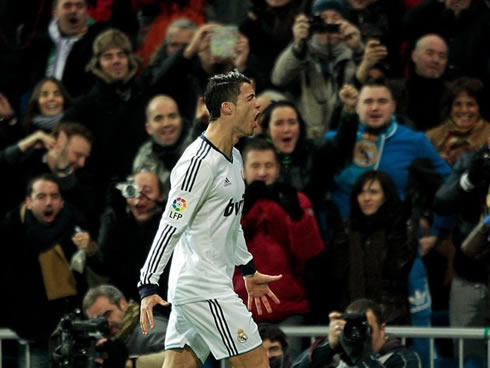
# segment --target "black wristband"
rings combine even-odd
[[[256,270],[256,267],[252,258],[252,260],[247,263],[246,265],[242,265],[238,266],[239,269],[243,277],[244,277],[255,274]]]
[[[142,285],[138,287],[139,295],[140,293],[140,298],[143,299],[143,298],[151,295],[158,294],[157,289],[157,285],[153,284],[148,284],[146,285]]]

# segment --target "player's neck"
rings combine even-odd
[[[230,158],[232,151],[234,145],[237,141],[229,128],[230,124],[225,124],[219,119],[209,124],[204,134],[207,139],[226,156]]]

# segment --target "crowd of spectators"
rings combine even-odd
[[[489,323],[488,285],[488,257],[465,252],[462,244],[475,243],[475,234],[489,232],[490,128],[486,101],[490,101],[490,3],[484,0],[259,0],[240,1],[192,0],[40,0],[24,7],[21,2],[0,0],[0,165],[4,198],[0,205],[0,235],[2,239],[0,327],[9,328],[31,344],[32,367],[45,367],[49,359],[49,338],[63,315],[81,307],[88,317],[107,316],[109,309],[133,326],[139,272],[158,227],[170,187],[170,172],[188,145],[206,130],[209,115],[202,97],[209,76],[235,69],[252,79],[262,107],[255,137],[238,142],[244,161],[245,192],[241,226],[256,264],[268,274],[283,274],[283,279],[270,287],[283,302],[268,315],[253,314],[256,319],[275,325],[327,324],[329,312],[344,309],[357,298],[371,298],[382,307],[382,320],[393,325],[481,327]],[[163,340],[155,340],[150,350],[134,348],[144,336],[130,337],[124,335],[129,354],[144,355],[165,349]],[[302,339],[285,340],[276,330],[273,339],[288,347],[286,362],[293,362],[305,346]],[[484,359],[486,353],[482,343],[468,343],[464,358]],[[246,301],[245,285],[237,272],[234,278],[235,291]],[[427,364],[427,345],[415,340],[412,346]],[[453,357],[453,350],[438,345],[440,356]],[[166,274],[158,286],[162,297],[166,292]],[[169,310],[159,310],[158,315],[165,325]],[[480,249],[488,245],[488,238],[478,238]],[[112,337],[120,337],[120,331],[111,331]]]

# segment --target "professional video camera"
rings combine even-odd
[[[103,317],[99,317],[85,320],[83,320],[79,308],[73,312],[65,315],[61,319],[53,336],[55,344],[51,354],[54,367],[87,368],[91,368],[100,366],[94,361],[98,356],[98,349],[96,345],[99,340],[109,336],[109,328],[107,320]]]
[[[341,315],[340,319],[347,321],[340,336],[340,343],[343,353],[343,360],[350,365],[356,365],[370,354],[372,350],[371,333],[371,328],[368,323],[367,318],[365,313],[346,313]]]

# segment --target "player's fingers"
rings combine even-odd
[[[265,295],[261,297],[261,300],[264,305],[266,310],[268,313],[272,313],[272,309],[268,300],[266,296]]]
[[[144,310],[142,310],[140,314],[140,326],[143,333],[144,335],[148,334],[147,323],[146,311]]]
[[[154,328],[154,322],[153,313],[151,308],[149,308],[146,312],[148,318],[149,324],[151,328]]]
[[[273,303],[280,304],[280,301],[278,297],[270,290],[267,295],[275,302]]]
[[[247,304],[247,308],[250,312],[252,309],[252,298],[249,294],[248,297]]]
[[[258,315],[262,315],[262,308],[261,304],[260,299],[259,297],[255,297],[254,299],[256,308],[257,310]]]

